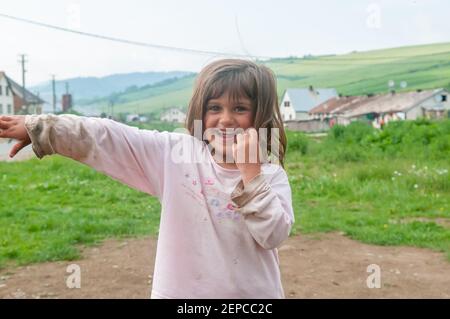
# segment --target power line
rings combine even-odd
[[[282,60],[285,58],[250,55],[247,50],[243,47],[247,54],[229,53],[213,51],[192,49],[160,45],[102,35],[70,29],[36,21],[31,20],[0,13],[0,17],[22,22],[47,28],[105,40],[126,44],[172,51],[199,54],[213,56],[222,56],[248,58],[266,60],[273,59],[272,63],[276,63],[278,60]],[[393,64],[416,64],[429,63],[429,61],[420,61],[400,62],[394,60],[400,59],[411,59],[423,57],[437,56],[450,53],[450,51],[444,51],[426,55],[386,56],[362,57],[353,58],[338,56],[330,56],[294,57],[295,60],[309,64],[319,63],[329,65],[334,65],[339,66],[347,64],[358,65],[358,62],[373,61],[378,61]],[[242,47],[243,45],[238,28],[238,34]],[[381,61],[383,60],[393,60],[395,61]],[[237,29],[237,21],[235,21]]]
[[[22,22],[47,28],[76,34],[116,42],[133,45],[153,48],[158,49],[174,51],[186,53],[203,54],[201,55],[225,56],[234,57],[249,58],[250,56],[241,54],[233,53],[228,53],[213,51],[201,50],[168,46],[148,43],[136,41],[113,37],[80,31],[72,29],[62,27],[40,22],[22,18],[4,14],[0,12],[0,17],[2,17]],[[255,56],[250,57],[261,59],[270,59],[273,57]]]

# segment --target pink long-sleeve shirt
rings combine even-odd
[[[32,141],[32,147],[38,157],[57,153],[81,162],[134,188],[157,197],[162,207],[151,298],[284,298],[282,287],[277,248],[288,236],[294,219],[291,200],[291,191],[286,173],[280,166],[273,164],[263,164],[261,173],[244,187],[239,170],[223,168],[215,162],[205,143],[187,134],[142,130],[105,119],[81,117],[70,115],[26,115],[25,124]]]

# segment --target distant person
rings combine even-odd
[[[330,118],[329,124],[330,129],[331,128],[335,125],[336,121],[333,117],[331,120]]]
[[[376,117],[372,122],[372,126],[376,129],[380,129],[380,125],[378,120]]]
[[[108,119],[82,117],[73,115],[0,116],[0,137],[10,137],[18,140],[10,152],[11,157],[31,142],[36,155],[41,158],[46,155],[59,154],[81,162],[130,186],[158,198],[162,205],[161,218],[151,298],[284,298],[277,249],[289,235],[294,219],[289,181],[282,166],[286,147],[286,137],[278,106],[275,77],[267,67],[243,60],[225,59],[208,64],[198,75],[185,124],[189,134],[143,130],[118,123]],[[269,160],[278,159],[279,164]]]

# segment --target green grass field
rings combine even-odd
[[[355,123],[345,128],[336,125],[326,138],[317,141],[297,132],[289,132],[289,141],[290,149],[287,164],[287,169],[293,191],[293,199],[294,209],[299,219],[294,228],[296,232],[342,231],[352,238],[368,243],[383,245],[406,245],[430,248],[445,252],[450,261],[450,170],[448,158],[450,158],[450,120],[435,122],[420,120],[413,122],[402,122],[390,123],[383,132],[379,132],[361,123]]]
[[[340,231],[352,238],[368,243],[384,245],[404,245],[429,248],[445,253],[450,261],[450,163],[450,120],[435,122],[421,120],[414,122],[401,122],[389,124],[384,131],[378,132],[360,123],[355,123],[345,128],[335,126],[328,136],[320,138],[312,137],[296,132],[288,132],[289,144],[286,166],[293,193],[293,204],[296,217],[293,234],[319,232]],[[78,245],[96,243],[106,238],[128,237],[158,234],[160,207],[158,200],[136,191],[69,159],[53,156],[40,160],[34,159],[24,162],[10,163],[0,162],[0,268],[10,264],[23,264],[64,259],[69,260],[79,258]]]
[[[396,90],[401,91],[419,89],[450,88],[450,43],[435,44],[405,47],[354,53],[335,56],[323,56],[307,58],[291,58],[272,60],[263,62],[276,73],[278,85],[278,93],[280,98],[285,88],[306,87],[312,85],[316,87],[335,87],[339,93],[346,95],[360,95],[370,93],[389,92],[388,83],[392,79],[396,84]],[[118,94],[119,103],[115,104],[115,112],[141,113],[151,113],[158,114],[162,109],[173,106],[179,106],[186,107],[191,96],[194,77],[189,76],[168,84],[144,89],[130,93]],[[108,99],[101,99],[88,106],[108,113]],[[400,88],[399,84],[404,81],[408,84],[406,88]]]
[[[92,169],[60,156],[54,156],[41,160],[35,159],[18,163],[0,163],[0,200],[2,204],[0,208],[0,266],[9,261],[16,261],[20,264],[24,263],[63,259],[70,260],[79,257],[76,244],[90,244],[104,238],[150,234],[156,234],[158,229],[160,205],[158,201],[144,194],[131,189],[96,172]]]

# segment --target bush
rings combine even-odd
[[[354,143],[360,143],[369,136],[373,135],[375,131],[373,127],[365,123],[359,121],[351,122],[348,126],[337,125],[333,126],[331,130],[331,134],[329,136],[331,139],[349,144]]]
[[[295,151],[299,152],[303,155],[305,155],[308,151],[309,140],[307,136],[303,133],[299,132],[288,131],[287,134],[288,145],[287,146],[287,151]]]
[[[448,157],[450,152],[450,120],[432,121],[425,119],[419,119],[415,121],[406,121],[392,122],[387,125],[384,131],[372,137],[370,141],[373,147],[378,147],[390,156],[414,156],[414,157],[439,159]]]
[[[351,161],[356,161],[367,158],[376,157],[383,155],[390,157],[406,157],[434,159],[444,159],[450,157],[450,119],[432,121],[427,119],[419,119],[415,121],[398,121],[388,123],[382,131],[378,131],[367,125],[361,122],[354,122],[345,127],[339,125],[332,128],[324,146],[327,150],[321,150],[322,154],[329,159]],[[330,154],[332,149],[334,154]]]

